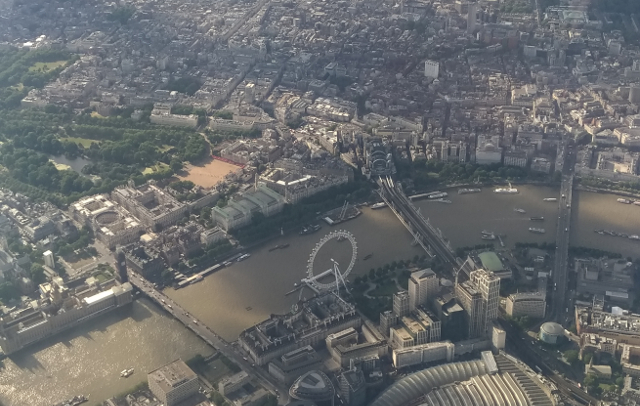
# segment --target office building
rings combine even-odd
[[[272,316],[268,319],[247,329],[240,334],[239,344],[249,355],[256,365],[266,365],[270,361],[294,350],[311,345],[315,346],[326,339],[331,334],[342,331],[350,327],[359,328],[363,323],[354,306],[342,299],[333,292],[327,292],[302,303],[296,312],[280,316]]]
[[[385,355],[389,349],[386,341],[375,341],[373,342],[365,342],[348,346],[340,344],[329,348],[329,351],[334,361],[342,368],[348,368],[352,362],[357,362],[359,363],[367,359],[375,358],[379,358]]]
[[[409,293],[406,291],[401,291],[394,294],[393,299],[393,310],[394,314],[400,318],[408,314],[410,309],[409,302],[410,304]]]
[[[415,346],[415,338],[403,327],[390,328],[390,345],[394,348],[407,348]]]
[[[475,284],[483,299],[483,316],[482,325],[483,335],[487,336],[491,327],[493,322],[498,318],[500,298],[500,278],[490,271],[481,269],[470,272],[470,281]]]
[[[474,33],[476,29],[477,17],[478,5],[474,3],[468,5],[467,26],[467,31],[470,35]]]
[[[408,282],[409,306],[409,311],[415,311],[420,305],[424,305],[438,293],[439,285],[439,281],[435,273],[430,269],[417,271],[412,273]]]
[[[435,78],[433,79],[438,78],[439,74],[439,61],[426,60],[424,66],[424,76],[426,77]]]
[[[223,396],[227,396],[243,387],[247,383],[251,381],[251,377],[245,371],[241,371],[231,376],[221,380],[218,384],[218,390]]]
[[[431,362],[444,361],[451,362],[454,356],[455,350],[455,345],[449,341],[444,341],[442,342],[436,342],[419,345],[408,348],[402,348],[394,349],[392,353],[392,358],[394,366],[398,369]]]
[[[289,393],[290,396],[295,399],[317,402],[331,400],[335,395],[335,390],[331,381],[327,375],[321,371],[317,370],[313,370],[299,377],[290,388]]]
[[[129,185],[121,186],[115,189],[111,194],[112,199],[124,207],[144,224],[149,227],[156,227],[165,228],[176,223],[183,218],[189,207],[188,205],[179,201],[170,194],[157,186],[153,184],[147,183],[137,187],[132,182]]]
[[[525,316],[533,318],[544,318],[546,306],[545,295],[540,292],[522,292],[520,293],[516,293],[509,295],[506,301],[505,312],[512,317],[520,317]]]
[[[639,104],[640,102],[640,86],[634,84],[630,86],[629,98],[629,102],[635,104]]]
[[[390,333],[390,328],[395,326],[398,322],[398,317],[393,311],[389,310],[380,314],[380,330],[384,335],[388,337]]]
[[[347,406],[364,406],[366,402],[366,384],[363,370],[352,368],[338,375],[338,391]]]
[[[638,360],[640,356],[640,346],[636,346],[627,344],[620,344],[621,356],[620,362],[623,372],[628,375],[634,377],[640,377],[640,365],[638,365]]]
[[[43,253],[43,257],[45,265],[54,270],[55,270],[55,261],[53,253],[49,250],[48,250]]]
[[[575,269],[577,276],[576,290],[578,294],[603,296],[610,302],[616,302],[625,307],[630,307],[633,303],[635,299],[634,283],[633,279],[634,267],[632,263],[620,262],[616,260],[600,259],[576,259],[575,264]]]
[[[465,326],[466,326],[466,313],[464,309],[456,300],[454,295],[450,293],[438,296],[434,301],[433,304],[436,315],[441,324],[441,339],[448,340],[455,342],[462,340],[466,337],[467,333]]]
[[[430,311],[426,309],[426,307],[422,306],[417,309],[414,313],[414,317],[428,332],[428,337],[427,342],[435,342],[441,340],[442,330],[442,324],[435,314]]]
[[[484,330],[484,305],[482,295],[471,281],[466,281],[456,285],[455,292],[457,299],[464,310],[465,314],[465,320],[467,327],[467,338],[470,339],[481,337]]]
[[[197,376],[180,358],[149,373],[148,378],[149,389],[160,402],[165,406],[173,406],[197,394],[200,387]]]
[[[322,357],[310,346],[306,346],[285,354],[280,357],[273,360],[268,364],[269,373],[281,383],[286,385],[290,385],[301,375],[311,370],[319,368],[322,363]]]

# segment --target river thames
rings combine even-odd
[[[127,390],[146,379],[146,373],[164,364],[181,357],[186,360],[198,353],[209,355],[214,351],[178,322],[164,314],[159,308],[146,299],[138,299],[129,307],[117,310],[99,319],[94,320],[33,346],[1,362],[3,366],[0,375],[0,400],[6,406],[50,406],[57,402],[82,394],[89,396],[89,404],[93,405],[110,397]],[[130,378],[120,378],[120,370],[135,367],[135,372]]]
[[[0,398],[7,406],[46,405],[79,394],[91,394],[90,403],[95,403],[125,390],[146,379],[146,372],[179,357],[187,359],[197,353],[210,354],[212,349],[145,299],[136,301],[130,309],[112,314],[79,327],[29,349],[10,360],[5,360],[0,380]],[[363,207],[363,215],[337,226],[324,225],[317,233],[305,236],[287,235],[251,252],[251,257],[208,276],[203,281],[179,290],[167,289],[165,293],[224,338],[233,342],[242,330],[274,314],[287,312],[298,299],[298,292],[286,295],[306,274],[307,260],[316,243],[331,229],[347,229],[357,239],[358,257],[349,279],[395,260],[405,260],[424,253],[412,243],[412,237],[389,209],[374,210]],[[553,242],[555,238],[558,202],[543,202],[544,197],[559,197],[557,188],[518,185],[518,195],[497,195],[488,188],[477,194],[458,195],[456,190],[449,191],[451,204],[423,201],[416,202],[422,213],[450,240],[453,247],[470,246],[487,242],[480,238],[483,230],[505,235],[504,242],[509,247],[518,242]],[[640,207],[617,203],[615,195],[575,191],[574,195],[571,245],[595,248],[621,253],[626,256],[639,257],[640,242],[595,234],[594,229],[605,229],[630,234],[640,234]],[[351,257],[350,243],[334,241],[325,244],[317,256],[314,269],[315,274],[331,268],[333,258],[343,270]],[[119,378],[119,371],[130,366],[137,368],[135,374],[127,379]],[[545,228],[545,234],[535,234],[528,231],[529,227]],[[278,244],[290,244],[287,248],[270,252],[269,248]],[[545,222],[530,222],[530,216],[544,216]],[[526,213],[518,213],[513,209],[523,209]]]

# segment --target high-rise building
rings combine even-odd
[[[338,380],[338,390],[345,402],[349,406],[363,406],[366,402],[366,384],[364,374],[362,370],[354,368],[352,368],[339,375]]]
[[[434,78],[434,79],[439,77],[439,61],[427,60],[426,59],[424,66],[424,76],[427,77]]]
[[[380,330],[385,336],[389,336],[390,332],[390,328],[395,326],[398,322],[398,316],[392,311],[388,310],[380,314]]]
[[[467,21],[467,32],[471,34],[473,34],[474,33],[476,29],[477,15],[478,8],[477,4],[473,3],[469,4],[468,8]]]
[[[427,304],[428,300],[432,299],[437,295],[439,288],[439,281],[435,273],[430,269],[426,269],[414,272],[410,276],[408,283],[409,303],[409,310],[414,311],[421,305]]]
[[[467,327],[467,338],[470,339],[481,337],[484,331],[484,303],[481,292],[477,288],[471,281],[464,281],[466,282],[458,283],[455,287],[455,293],[458,300],[465,312]]]
[[[49,250],[48,250],[43,253],[43,257],[45,265],[54,270],[55,270],[55,263],[54,254]]]
[[[636,85],[631,85],[629,95],[629,102],[635,104],[640,104],[640,86]]]
[[[409,293],[406,291],[401,291],[394,294],[393,299],[393,311],[399,318],[404,316],[409,313]]]
[[[190,397],[197,394],[200,387],[197,376],[182,360],[179,359],[148,373],[148,383],[150,391],[154,394],[157,399],[166,406],[173,406]]]
[[[493,322],[498,318],[500,298],[500,278],[493,273],[493,272],[481,269],[470,272],[470,281],[474,283],[482,296],[484,308],[483,335],[487,336],[490,332]]]

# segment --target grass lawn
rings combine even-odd
[[[95,274],[94,273],[94,277],[101,283],[105,282],[106,280],[111,279],[111,275],[109,275],[104,272],[101,271]]]
[[[157,164],[151,167],[146,167],[142,173],[145,175],[165,170],[169,168],[169,165],[166,164],[161,162],[158,162]]]
[[[55,69],[59,67],[61,67],[67,64],[68,60],[58,60],[60,61],[46,62],[37,62],[29,68],[29,71],[36,71],[41,70],[46,72],[46,71]]]
[[[617,386],[615,385],[604,383],[600,383],[599,386],[603,391],[603,392],[607,392],[608,391],[613,392],[617,391]]]
[[[170,150],[170,149],[174,148],[174,146],[168,145],[162,145],[159,149],[160,152],[165,152]]]
[[[25,86],[21,83],[19,83],[15,85],[9,87],[9,89],[14,89],[18,91],[21,91],[24,87]]]
[[[70,137],[60,138],[61,141],[68,141],[73,142],[77,144],[81,144],[84,148],[89,148],[93,142],[101,143],[99,142],[101,141],[82,138]]]
[[[393,280],[389,282],[382,285],[379,285],[374,289],[369,292],[368,291],[368,295],[373,296],[391,296],[396,293],[397,293],[398,289],[396,284]]]

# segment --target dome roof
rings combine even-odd
[[[545,334],[556,335],[563,335],[564,333],[564,329],[560,324],[553,322],[547,322],[541,325],[541,331],[545,333]]]

